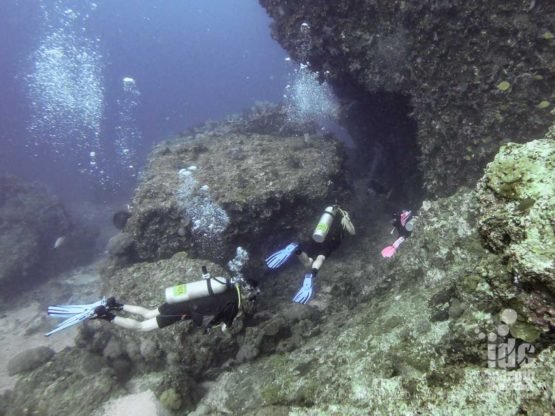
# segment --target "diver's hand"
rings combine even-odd
[[[294,297],[292,302],[303,304],[305,304],[309,302],[312,296],[313,292],[313,278],[314,276],[312,272],[306,273],[303,282],[302,286]]]

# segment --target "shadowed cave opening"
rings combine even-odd
[[[336,86],[336,93],[341,101],[341,125],[347,129],[355,146],[349,150],[350,167],[355,179],[364,180],[370,193],[382,194],[394,204],[417,207],[424,197],[421,174],[418,167],[419,153],[417,142],[417,122],[411,117],[412,109],[409,96],[388,91],[365,92],[354,86]]]

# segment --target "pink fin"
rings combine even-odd
[[[381,251],[381,255],[385,258],[387,258],[391,257],[395,254],[396,250],[397,249],[393,246],[387,246]]]

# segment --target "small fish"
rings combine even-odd
[[[63,245],[65,241],[65,236],[59,236],[55,241],[54,245],[54,249],[56,249]]]

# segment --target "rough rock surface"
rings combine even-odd
[[[515,329],[522,333],[523,325],[527,325],[529,341],[535,341],[541,332],[546,333],[555,331],[555,237],[555,131],[553,127],[547,138],[526,143],[521,145],[513,143],[503,146],[493,162],[487,166],[484,178],[480,182],[478,187],[481,206],[480,231],[486,245],[491,251],[500,255],[504,260],[510,279],[505,279],[495,282],[496,289],[507,302],[511,302],[515,310],[528,319]]]
[[[412,235],[389,261],[379,257],[380,248],[393,239],[387,217],[358,201],[370,223],[357,222],[357,238],[344,242],[318,275],[316,294],[308,306],[290,304],[304,270],[294,263],[264,280],[259,310],[253,317],[238,319],[227,334],[216,330],[207,336],[186,321],[153,333],[138,334],[102,322],[84,324],[76,348],[55,355],[52,361],[22,376],[13,392],[0,398],[0,408],[9,416],[35,412],[39,414],[91,414],[87,411],[128,388],[133,381],[143,383],[141,392],[151,389],[168,410],[196,415],[229,414],[263,415],[268,414],[332,415],[403,414],[550,414],[554,412],[555,354],[549,309],[529,306],[539,292],[551,297],[551,269],[544,252],[555,245],[549,222],[553,217],[551,180],[552,137],[522,145],[507,145],[487,169],[476,190],[462,189],[450,197],[422,202]],[[116,295],[125,302],[154,307],[162,301],[164,287],[198,279],[198,271],[204,263],[215,276],[226,272],[220,266],[180,252],[167,259],[133,264],[107,276],[105,293]],[[520,230],[519,217],[527,227]],[[383,218],[382,227],[374,222]],[[536,321],[541,316],[546,326]],[[526,256],[520,247],[527,247]]]
[[[256,114],[218,124],[208,124],[170,142],[163,143],[156,148],[133,199],[132,215],[123,231],[131,238],[122,239],[126,244],[125,248],[119,241],[112,253],[117,257],[131,262],[167,258],[179,251],[186,250],[199,256],[220,262],[231,254],[236,245],[243,245],[252,252],[260,253],[271,243],[266,236],[278,237],[282,233],[290,231],[308,218],[313,218],[321,208],[341,198],[345,183],[342,173],[344,158],[341,144],[331,138],[314,135],[312,130],[298,128],[294,131],[284,123],[277,133],[267,134],[277,121],[284,121],[283,114],[273,108],[255,109]]]
[[[73,266],[86,259],[90,259],[95,234],[90,230],[85,229],[74,222],[65,211],[59,200],[42,187],[11,175],[0,176],[0,251],[2,255],[0,259],[0,284],[5,295],[11,286],[20,291],[22,286],[38,282],[55,271],[59,272],[68,267]],[[54,246],[57,239],[64,236],[65,242],[55,250]]]
[[[542,134],[551,123],[554,104],[552,93],[555,80],[553,21],[555,17],[555,3],[549,0],[525,2],[511,1],[471,1],[457,0],[445,2],[370,1],[260,0],[274,21],[272,25],[273,35],[298,62],[307,62],[333,85],[338,95],[345,101],[344,122],[357,140],[369,140],[356,134],[366,120],[374,121],[370,115],[387,102],[384,91],[398,94],[400,104],[409,96],[417,124],[420,165],[428,191],[445,195],[454,192],[459,185],[473,185],[504,140],[524,141],[531,136]],[[372,101],[373,96],[380,98],[375,106],[356,110],[367,116],[356,116],[354,102]]]
[[[547,139],[521,145],[509,144],[489,166],[476,191],[462,190],[449,198],[423,202],[419,212],[415,232],[391,261],[367,265],[357,276],[344,262],[337,278],[344,286],[336,285],[332,292],[344,302],[349,300],[348,286],[360,287],[355,306],[327,316],[318,324],[316,335],[308,338],[292,353],[267,357],[242,365],[237,371],[221,374],[192,414],[201,415],[216,412],[240,412],[251,415],[276,414],[402,414],[431,413],[504,415],[509,413],[550,414],[555,410],[553,398],[555,359],[548,307],[544,304],[531,309],[529,300],[541,292],[549,300],[553,256],[544,256],[555,244],[550,221],[553,217],[552,167],[553,141],[549,134]],[[503,317],[510,307],[516,314],[516,320],[506,330]],[[517,251],[524,244],[528,253],[521,262],[510,253]],[[541,313],[544,333],[529,324]],[[514,361],[504,359],[510,345],[514,346]],[[519,271],[521,286],[514,282],[515,269]],[[540,209],[534,212],[529,198],[533,198]],[[506,196],[496,193],[496,189],[510,192]],[[249,393],[237,396],[236,391]],[[503,220],[498,224],[490,218]]]
[[[50,360],[54,354],[54,352],[51,348],[45,347],[38,347],[24,351],[11,359],[8,364],[8,372],[10,376],[13,375],[32,370],[42,365]]]
[[[294,329],[302,319],[305,325],[313,319],[305,314],[289,313],[285,318],[279,314],[270,313],[238,318],[231,329],[223,334],[217,327],[208,336],[200,329],[195,328],[192,322],[185,321],[159,331],[141,333],[114,328],[110,325],[104,325],[82,332],[82,343],[89,346],[94,345],[94,351],[100,351],[110,361],[125,359],[132,365],[132,371],[146,372],[163,371],[165,377],[152,388],[164,403],[172,396],[178,397],[172,402],[178,402],[177,409],[190,409],[201,396],[202,389],[196,381],[208,377],[214,377],[220,372],[240,363],[253,360],[260,356],[270,354],[285,347],[287,343],[295,342]],[[151,263],[139,263],[120,270],[106,281],[105,293],[114,294],[125,303],[154,308],[164,301],[164,288],[201,279],[201,267],[205,265],[212,276],[229,276],[223,268],[215,264],[189,256],[181,251],[169,259],[164,259]],[[173,393],[168,393],[173,388]]]
[[[370,282],[378,276],[385,275],[381,283],[366,293],[359,293],[357,306],[327,316],[318,326],[316,335],[308,338],[294,351],[288,354],[274,354],[240,366],[236,371],[223,373],[208,387],[208,391],[192,414],[237,413],[253,415],[280,414],[364,415],[369,414],[482,414],[501,415],[523,411],[532,414],[547,414],[553,411],[554,403],[550,394],[554,382],[555,354],[552,346],[544,346],[540,353],[529,357],[529,364],[505,370],[500,359],[498,365],[489,365],[487,333],[491,334],[499,324],[499,314],[506,305],[494,292],[490,283],[506,275],[501,259],[481,246],[478,230],[479,204],[476,192],[464,190],[449,198],[423,203],[414,234],[391,261],[373,268],[372,273],[359,275],[357,279]],[[346,299],[347,293],[335,292],[336,296]]]
[[[61,416],[90,415],[104,402],[110,397],[121,394],[122,390],[118,382],[113,369],[107,366],[100,356],[92,354],[80,348],[74,348],[65,350],[55,355],[51,361],[35,370],[22,376],[13,391],[3,399],[9,398],[9,404],[0,403],[0,409],[5,408],[5,416],[19,416],[35,414],[40,415],[57,415]]]

